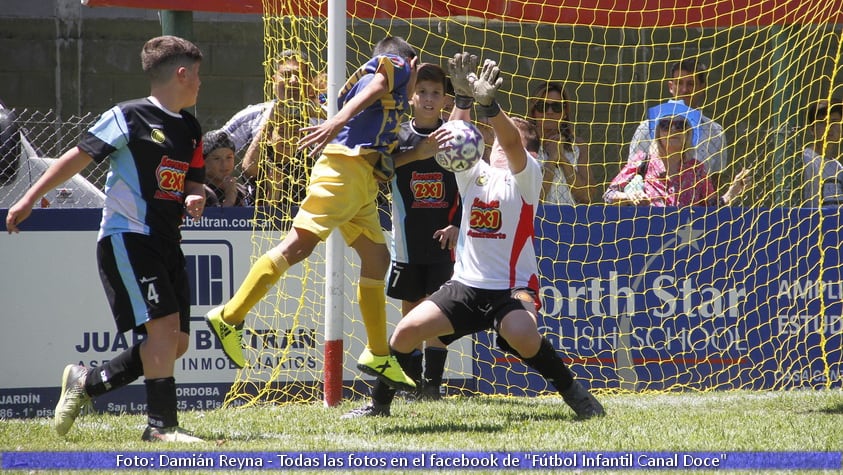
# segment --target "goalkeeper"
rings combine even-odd
[[[445,345],[465,335],[492,328],[498,333],[498,346],[516,355],[552,383],[579,418],[587,418],[604,415],[603,407],[573,376],[549,342],[538,332],[536,315],[538,275],[537,262],[533,245],[535,212],[542,186],[542,168],[536,158],[540,145],[534,126],[525,120],[510,119],[495,102],[495,95],[502,82],[496,62],[486,59],[478,78],[470,66],[472,62],[464,52],[448,62],[459,108],[471,107],[460,96],[472,95],[482,116],[488,117],[495,134],[489,163],[480,161],[470,169],[455,173],[460,193],[465,203],[456,254],[457,258],[453,277],[400,321],[390,341],[391,350],[403,368],[410,368],[412,361],[411,352],[424,340],[438,337]],[[374,389],[371,410],[358,410],[346,415],[388,415],[393,392],[379,385]],[[491,226],[494,217],[499,226]]]
[[[416,55],[412,47],[402,38],[387,36],[375,46],[372,59],[357,70],[339,92],[339,113],[322,123],[301,129],[307,134],[300,141],[299,149],[324,150],[312,169],[310,184],[290,231],[283,241],[258,259],[235,294],[225,305],[213,309],[205,316],[209,326],[221,341],[225,353],[239,368],[247,365],[242,349],[243,323],[247,314],[289,268],[307,258],[321,240],[325,240],[334,228],[339,228],[346,243],[358,253],[361,265],[357,296],[369,343],[358,360],[357,368],[396,389],[415,390],[415,383],[403,371],[389,352],[386,331],[385,277],[390,261],[375,202],[378,191],[378,182],[390,179],[393,172],[390,155],[397,144],[399,127],[415,78]]]

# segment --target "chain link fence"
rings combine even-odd
[[[44,111],[24,109],[4,109],[0,105],[0,208],[8,208],[24,194],[27,189],[43,172],[53,159],[77,144],[84,133],[95,123],[100,115],[92,113],[61,119],[54,110]],[[796,145],[805,139],[794,129],[765,130],[760,128],[739,130],[732,147],[736,170],[741,167],[754,168],[757,185],[743,194],[743,206],[802,206],[801,186],[802,182],[801,148]],[[41,201],[41,206],[70,208],[101,207],[103,202],[102,192],[108,169],[108,161],[99,164],[93,163],[76,177],[52,191]]]
[[[61,119],[54,110],[45,111],[22,109],[0,109],[0,207],[7,208],[20,198],[25,192],[43,173],[53,160],[78,143],[82,135],[95,123],[99,116],[93,113]],[[41,207],[81,208],[103,206],[102,191],[108,169],[108,162],[98,164],[93,163],[79,174],[48,193],[40,203]]]

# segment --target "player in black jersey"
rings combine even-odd
[[[454,263],[453,250],[456,244],[461,213],[460,199],[454,175],[440,166],[434,158],[438,145],[436,131],[444,122],[440,115],[447,101],[448,80],[443,68],[433,64],[424,64],[419,70],[413,97],[413,118],[402,124],[399,134],[399,152],[396,156],[396,174],[391,183],[392,195],[392,229],[393,239],[392,260],[386,295],[402,300],[402,316],[406,314],[452,276]],[[413,354],[414,367],[410,376],[422,383],[417,390],[419,397],[437,399],[439,395],[447,353],[446,347],[437,338],[426,342],[423,349],[417,349]]]
[[[119,332],[131,330],[146,334],[146,338],[101,366],[90,368],[74,364],[67,365],[63,373],[61,394],[54,416],[55,429],[61,436],[68,432],[82,408],[93,398],[129,384],[141,376],[145,377],[148,424],[142,436],[145,441],[192,442],[203,441],[178,427],[174,361],[186,352],[189,342],[190,297],[185,259],[180,246],[180,229],[185,213],[196,219],[202,215],[205,202],[201,127],[196,118],[183,109],[195,105],[200,84],[199,73],[202,53],[192,42],[173,36],[160,36],[147,41],[141,53],[142,67],[150,79],[149,97],[120,103],[104,113],[77,146],[63,154],[8,212],[6,226],[9,233],[18,232],[18,225],[28,217],[34,204],[48,191],[81,171],[92,161],[101,162],[108,159],[110,167],[105,186],[106,198],[97,246],[97,256],[100,275]]]

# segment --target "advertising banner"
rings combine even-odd
[[[72,362],[95,368],[140,341],[132,332],[117,333],[99,277],[96,262],[96,238],[102,211],[98,209],[37,209],[23,225],[20,235],[0,235],[0,259],[4,269],[0,294],[4,301],[5,329],[0,335],[4,356],[0,361],[0,418],[51,416],[59,396],[60,377],[64,366]],[[269,223],[255,221],[253,208],[207,209],[202,219],[185,223],[182,244],[191,286],[191,334],[188,352],[176,362],[175,372],[180,410],[219,408],[237,375],[237,369],[225,357],[220,346],[204,322],[204,313],[228,300],[247,273],[254,258],[253,229],[269,229]],[[263,314],[277,314],[277,328],[269,328],[268,323],[248,317],[247,342],[262,352],[252,360],[252,375],[283,384],[303,378],[321,378],[324,344],[324,281],[304,277],[305,271],[324,276],[324,244],[319,245],[305,266],[294,266],[278,284],[289,298],[280,300],[274,310],[267,300],[257,304]],[[141,379],[127,387],[95,399],[94,409],[116,413],[145,411],[146,393]],[[355,276],[344,280],[345,335],[366,335],[355,303],[357,270],[346,263],[346,270]],[[450,354],[445,378],[466,378],[471,372],[471,341],[463,338]],[[354,366],[364,344],[360,338],[346,339],[343,378],[349,385],[362,383]],[[400,320],[400,303],[391,300],[386,310],[390,326]],[[295,328],[289,315],[303,297],[314,305],[306,312],[298,312]],[[263,238],[276,243],[283,237],[283,231],[265,231]],[[352,250],[345,248],[345,263],[358,262]],[[6,210],[0,210],[0,219],[5,222]],[[276,355],[284,352],[283,361]]]
[[[633,390],[814,388],[840,387],[843,340],[843,282],[840,251],[840,212],[836,209],[801,209],[677,208],[580,206],[541,208],[537,223],[542,305],[540,327],[578,375],[594,387],[617,387]],[[510,356],[495,350],[492,335],[485,334],[476,339],[478,388],[485,392],[532,394],[546,387],[543,379]]]
[[[840,387],[843,340],[843,282],[840,251],[840,214],[837,210],[704,208],[671,209],[591,206],[539,208],[536,243],[541,277],[540,329],[580,378],[593,387],[614,387],[635,390],[810,388]],[[7,329],[0,336],[5,356],[0,363],[0,417],[52,416],[63,366],[71,362],[97,367],[137,342],[132,333],[116,333],[97,272],[95,258],[96,235],[101,213],[98,209],[35,210],[19,235],[4,235],[0,253],[4,269],[1,288]],[[176,365],[180,410],[218,408],[237,374],[202,320],[206,311],[226,301],[244,277],[253,259],[253,230],[267,224],[255,222],[251,208],[209,210],[201,220],[184,228],[183,245],[191,281],[192,327],[190,350]],[[451,347],[445,379],[472,377],[480,392],[531,396],[548,389],[543,379],[512,356],[497,350],[492,334],[480,333],[473,341],[465,337]],[[324,283],[301,278],[302,266],[295,266],[281,284],[287,294],[317,301],[312,314],[295,329],[273,328],[272,338],[260,337],[265,330],[258,321],[246,338],[290,349],[278,375],[280,384],[303,374],[295,365],[321,366],[324,323],[321,306]],[[95,400],[96,409],[111,412],[143,412],[145,395],[141,382]],[[358,317],[344,319],[345,334],[366,334]],[[346,313],[355,314],[353,279],[346,279]],[[346,357],[343,377],[349,383],[359,376],[352,357]],[[320,245],[308,265],[324,269],[324,248]],[[390,302],[387,315],[391,325],[400,319],[397,302]],[[346,355],[357,355],[362,349],[362,341],[347,341]],[[270,359],[255,362],[270,372],[279,363]],[[357,260],[350,249],[346,249],[346,262]]]

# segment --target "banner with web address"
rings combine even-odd
[[[588,386],[640,390],[804,388],[840,387],[843,340],[843,282],[840,249],[840,214],[838,210],[786,209],[671,209],[580,206],[539,208],[536,243],[541,277],[540,329]],[[58,374],[69,361],[95,366],[136,343],[131,334],[115,334],[95,268],[94,249],[99,210],[36,210],[19,236],[6,236],[0,255],[14,279],[0,289],[10,313],[20,316],[0,339],[5,349],[21,359],[6,358],[0,368],[0,418],[50,416],[58,396]],[[188,354],[177,365],[182,409],[219,408],[236,374],[201,321],[203,312],[227,299],[248,268],[251,252],[252,209],[212,210],[203,221],[186,232],[184,246],[190,269],[195,329]],[[532,395],[548,389],[544,380],[510,355],[496,350],[492,336],[482,332],[471,342],[464,338],[454,344],[447,365],[465,366],[473,376],[472,387],[483,393]],[[96,409],[115,413],[144,411],[145,397],[141,385],[133,385],[96,400]],[[292,363],[318,367],[321,357],[321,341],[283,332],[273,343],[291,348]],[[345,380],[359,382],[355,369],[346,367]],[[313,317],[316,335],[321,317]],[[350,355],[360,351],[349,342]],[[463,343],[468,352],[456,350]]]

